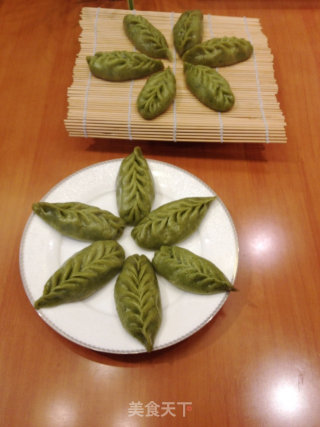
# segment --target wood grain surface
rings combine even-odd
[[[82,6],[126,8],[125,1],[31,0],[27,2],[3,0],[0,4],[0,39],[1,51],[0,84],[1,101],[0,124],[0,179],[1,209],[0,270],[2,274],[0,290],[1,311],[0,374],[1,381],[0,426],[52,427],[153,426],[320,426],[320,267],[320,226],[319,222],[320,200],[320,122],[319,117],[320,67],[320,7],[318,1],[278,0],[154,1],[136,0],[137,10],[181,11],[197,7],[206,13],[259,18],[274,55],[275,73],[279,88],[278,98],[287,122],[287,145],[144,142],[140,144],[146,157],[171,163],[196,175],[216,191],[229,209],[238,232],[240,248],[239,268],[236,283],[239,292],[232,294],[217,316],[198,333],[171,348],[144,355],[119,356],[94,352],[66,340],[44,323],[32,307],[24,291],[19,270],[19,250],[21,237],[33,203],[41,198],[49,189],[71,173],[97,162],[127,156],[133,149],[131,141],[99,140],[69,137],[64,126],[67,108],[67,88],[71,85],[74,61],[79,49],[79,17]],[[159,405],[159,416],[147,417],[147,408],[151,401]],[[144,413],[130,416],[130,406],[140,402]],[[166,402],[171,402],[175,414],[165,414]],[[183,417],[183,402],[190,402]]]

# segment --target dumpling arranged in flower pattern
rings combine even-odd
[[[235,100],[233,93],[227,81],[215,70],[209,67],[201,65],[195,65],[188,63],[184,63],[184,68],[186,83],[189,89],[201,103],[216,111],[223,112],[230,110],[234,104]]]
[[[194,197],[190,198],[185,198],[167,203],[150,212],[146,217],[142,219],[138,225],[133,228],[131,235],[138,245],[147,249],[157,249],[164,245],[170,245],[175,244],[185,239],[197,229],[208,210],[209,206],[216,197]]]
[[[212,67],[222,67],[232,65],[249,59],[253,51],[253,47],[249,41],[243,38],[231,37],[223,37],[221,38],[213,38],[195,46],[187,51],[183,56],[183,61],[198,65],[204,65]]]
[[[162,58],[171,60],[172,55],[168,47],[168,44],[163,34],[145,18],[141,15],[126,15],[123,20],[123,24],[125,32],[128,37],[135,47],[141,52],[153,58]]]
[[[117,239],[122,235],[125,225],[124,220],[114,215],[110,212],[97,207],[78,202],[57,203],[39,202],[33,204],[32,208],[35,213],[48,224],[64,235],[77,239],[91,241]]]
[[[111,240],[105,240],[103,241],[97,241],[73,255],[53,274],[45,284],[43,294],[34,304],[35,308],[39,309],[82,300],[90,296],[101,288],[118,273],[119,273],[123,264],[125,256],[123,248],[115,241]]]
[[[203,13],[199,10],[190,10],[181,14],[173,29],[173,36],[174,44],[175,48],[180,56],[181,58],[184,53],[194,46],[202,42],[203,28]]]
[[[153,119],[166,111],[173,101],[176,93],[176,79],[169,66],[166,70],[156,73],[149,77],[146,83],[142,89],[138,97],[137,102],[138,111],[142,117],[148,120]]]
[[[188,250],[177,246],[162,246],[155,254],[152,262],[156,272],[165,278],[171,283],[177,287],[185,291],[200,294],[213,294],[219,292],[236,290],[232,284],[218,267],[208,260],[195,254]]]
[[[148,352],[152,350],[156,334],[160,326],[162,317],[161,301],[157,278],[155,272],[151,263],[146,256],[134,254],[126,259],[121,272],[118,277],[115,285],[114,294],[118,314],[122,324],[127,331],[144,345]]]
[[[155,196],[153,178],[147,162],[143,155],[140,147],[135,147],[132,153],[122,160],[116,181],[116,192],[117,204],[120,217],[127,223],[125,224],[133,225],[138,224],[150,211]]]
[[[87,56],[87,60],[90,70],[94,76],[108,81],[112,81],[116,82],[125,81],[142,78],[150,75],[153,73],[164,69],[163,63],[159,60],[153,59],[139,52],[115,51],[109,52],[98,52],[93,56]]]
[[[80,203],[57,203],[53,204],[42,202],[33,205],[33,211],[63,234],[79,238],[96,238],[102,233],[106,222],[115,221],[111,228],[111,233],[115,239],[121,236],[125,224],[137,223],[132,232],[132,236],[140,246],[149,249],[159,249],[155,252],[152,262],[144,255],[135,254],[125,259],[124,249],[115,240],[98,240],[70,257],[46,282],[42,296],[34,302],[35,309],[40,309],[83,300],[99,290],[118,274],[114,290],[114,295],[118,316],[124,328],[144,345],[147,351],[151,351],[162,320],[161,298],[156,273],[164,277],[174,285],[184,291],[205,294],[235,290],[230,282],[219,268],[209,261],[183,248],[171,246],[192,234],[199,226],[215,197],[189,197],[167,203],[150,212],[154,196],[153,179],[147,161],[143,156],[140,147],[135,147],[132,153],[121,162],[117,178],[117,199],[120,215],[124,220],[98,208]]]
[[[123,81],[142,78],[151,75],[137,98],[137,110],[145,120],[151,120],[164,113],[173,101],[176,94],[176,84],[174,74],[168,69],[164,71],[164,66],[161,61],[151,58],[173,59],[165,37],[150,21],[141,15],[131,14],[125,16],[123,20],[123,27],[126,35],[136,48],[143,53],[122,51],[104,52],[98,52],[86,58],[92,74],[96,77],[111,81]],[[173,42],[176,50],[184,62],[184,69],[188,88],[203,104],[218,112],[226,112],[234,106],[234,96],[227,81],[215,71],[209,72],[200,68],[192,68],[190,64],[211,67],[223,67],[247,60],[253,52],[253,46],[249,41],[242,38],[232,37],[213,38],[202,42],[203,30],[203,13],[199,10],[188,10],[182,13],[173,27]]]

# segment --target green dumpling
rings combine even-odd
[[[127,36],[136,48],[141,52],[151,57],[156,58],[171,59],[171,53],[168,48],[168,44],[163,34],[147,20],[147,19],[140,15],[126,15],[123,20],[124,29]]]
[[[165,70],[154,74],[148,78],[137,99],[137,107],[139,112],[142,117],[148,120],[153,119],[166,111],[173,101],[176,93],[176,78],[169,67]]]
[[[125,260],[122,270],[116,282],[114,293],[117,311],[121,322],[124,327],[131,335],[137,339],[146,347],[147,351],[152,351],[155,337],[161,323],[162,314],[161,311],[161,301],[157,278],[155,272],[151,263],[145,255],[132,255]]]
[[[195,46],[187,51],[183,56],[183,61],[199,65],[204,65],[212,67],[221,67],[235,64],[247,60],[251,55],[253,51],[253,45],[247,40],[242,38],[232,37],[224,37],[220,38],[213,38]]]
[[[153,59],[139,52],[115,51],[109,52],[98,52],[93,56],[87,56],[87,60],[90,70],[94,76],[106,80],[116,82],[142,78],[164,69],[163,63],[159,60]]]
[[[218,267],[208,260],[197,255],[186,249],[176,246],[162,246],[155,254],[152,263],[157,273],[165,278],[171,283],[177,287],[185,291],[200,294],[213,294],[219,292],[236,290],[232,284]]]
[[[198,44],[202,42],[203,24],[203,13],[199,10],[190,10],[181,14],[173,29],[173,33],[174,45],[176,50],[181,57],[187,50]]]
[[[35,213],[47,223],[61,233],[66,236],[82,240],[92,241],[99,240],[109,240],[118,239],[122,234],[126,223],[120,218],[114,215],[110,212],[97,207],[78,202],[56,203],[39,202],[33,204],[32,208]]]
[[[150,212],[154,197],[154,185],[152,175],[147,162],[143,155],[140,147],[135,147],[132,153],[124,159],[121,163],[116,182],[116,192],[117,204],[120,217],[129,225],[134,225],[138,223]]]
[[[195,65],[187,63],[184,63],[184,69],[187,87],[199,100],[201,102],[208,107],[216,111],[223,112],[230,110],[234,104],[235,100],[233,93],[227,81],[215,70],[209,67],[202,65]]]
[[[102,241],[97,241],[73,255],[53,274],[45,284],[43,294],[34,304],[35,308],[39,309],[82,300],[90,296],[101,288],[116,275],[120,271],[124,261],[125,256],[123,248],[114,240],[106,240]]]
[[[183,240],[193,233],[197,229],[208,210],[209,206],[216,197],[195,197],[191,198],[184,198],[165,204],[150,212],[146,217],[142,219],[140,223],[133,228],[131,235],[138,245],[147,249],[157,249],[164,245],[172,245]]]

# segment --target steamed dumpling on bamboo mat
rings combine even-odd
[[[153,119],[166,111],[173,102],[176,92],[176,80],[174,75],[169,66],[166,70],[158,72],[149,77],[138,97],[137,102],[137,107],[139,112],[142,117],[148,120]]]
[[[219,112],[224,112],[230,110],[234,104],[235,100],[234,95],[226,79],[223,78],[222,75],[212,68],[202,65],[195,65],[185,62],[184,65],[184,70],[186,82],[188,88],[198,100],[208,107]]]
[[[199,65],[204,65],[212,67],[220,67],[232,65],[249,59],[253,51],[253,45],[247,40],[242,38],[232,37],[223,37],[221,38],[213,38],[195,46],[184,53],[183,57],[183,61]]]
[[[180,57],[182,57],[185,52],[197,44],[201,43],[202,39],[203,29],[203,13],[199,10],[190,10],[181,14],[173,29],[173,34],[174,46]]]
[[[126,15],[123,20],[124,29],[127,36],[136,48],[141,52],[153,58],[162,58],[171,60],[171,53],[168,47],[168,44],[163,34],[145,18],[141,15],[132,15]]]
[[[88,56],[86,57],[90,70],[94,76],[108,81],[112,81],[116,82],[142,78],[164,69],[163,63],[159,60],[153,59],[139,52],[115,51],[109,52],[98,52],[93,56]]]

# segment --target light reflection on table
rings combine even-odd
[[[273,408],[274,412],[285,417],[293,417],[299,414],[303,410],[307,409],[307,399],[306,392],[300,388],[295,378],[291,379],[289,378],[287,379],[285,378],[277,383],[271,387],[270,394],[271,407]]]
[[[54,399],[50,402],[46,410],[45,419],[46,417],[46,427],[72,427],[77,425],[78,419],[78,412],[76,404],[66,397],[61,396]]]

